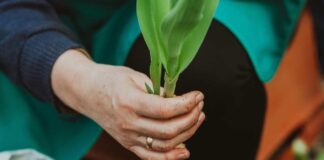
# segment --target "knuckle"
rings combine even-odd
[[[118,98],[119,103],[117,107],[119,107],[123,109],[125,109],[129,111],[133,111],[134,109],[134,103],[132,104],[131,100],[126,100],[122,98]]]
[[[192,102],[193,101],[186,98],[181,98],[181,100],[177,101],[175,105],[176,107],[180,107],[182,112],[185,113],[186,113],[190,112],[195,104]]]
[[[195,97],[188,97],[188,99],[185,104],[189,109],[189,111],[192,107],[193,106],[197,103],[196,102]]]
[[[178,129],[171,129],[169,133],[170,137],[172,138],[176,137],[178,133]]]
[[[168,118],[170,115],[170,111],[169,107],[161,105],[160,104],[159,110],[160,111],[158,111],[161,117],[164,118]]]
[[[190,104],[185,104],[184,109],[186,113],[191,111],[192,105]]]
[[[169,151],[173,149],[173,145],[169,142],[166,142],[161,144],[161,148],[160,149],[165,152],[168,151]]]
[[[114,101],[117,103],[115,104],[119,106],[116,106],[120,108],[121,106],[123,108],[124,107],[128,107],[129,106],[127,100],[126,102],[123,96],[117,96],[119,95],[115,96],[114,97]]]
[[[130,130],[130,128],[131,128],[129,123],[125,122],[120,122],[119,125],[120,129],[123,130]]]
[[[120,120],[116,122],[116,124],[120,131],[125,132],[131,130],[131,125],[128,121],[122,120]]]
[[[162,131],[160,134],[162,138],[169,139],[171,138],[171,135],[166,131]]]
[[[197,123],[197,122],[199,118],[199,112],[195,113],[194,112],[190,119],[188,123],[188,126],[192,126]]]
[[[172,128],[167,128],[169,129],[165,129],[161,134],[164,138],[169,139],[171,139],[175,137],[177,133],[177,130]]]

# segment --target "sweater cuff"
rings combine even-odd
[[[81,48],[82,46],[71,39],[67,36],[62,33],[55,31],[49,31],[36,34],[31,37],[26,41],[20,57],[20,78],[24,86],[36,97],[44,101],[54,103],[55,101],[55,97],[52,89],[51,80],[51,74],[53,66],[58,57],[66,51],[70,49],[77,48]]]

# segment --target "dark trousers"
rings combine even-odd
[[[261,135],[266,105],[266,95],[264,87],[257,76],[250,60],[245,50],[240,43],[231,32],[222,25],[214,21],[200,50],[197,56],[187,70],[181,75],[177,86],[176,93],[181,94],[193,90],[200,90],[206,95],[204,111],[206,114],[206,120],[202,126],[192,139],[185,143],[191,152],[191,159],[196,160],[214,160],[218,159],[235,160],[251,160],[255,158]],[[135,43],[127,60],[126,65],[134,69],[149,74],[149,52],[142,37],[140,37]]]
[[[311,3],[310,7],[311,7],[313,17],[315,30],[317,41],[317,45],[318,49],[319,59],[321,67],[322,74],[324,74],[324,8],[324,0],[312,0]]]

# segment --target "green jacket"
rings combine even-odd
[[[22,89],[16,86],[0,72],[0,93],[5,93],[0,95],[0,151],[27,148],[33,148],[54,158],[60,160],[73,160],[80,159],[90,148],[95,142],[98,136],[102,130],[92,121],[84,117],[79,117],[73,121],[69,121],[57,113],[52,105],[43,103],[32,97]],[[244,47],[247,51],[253,63],[259,77],[264,82],[271,80],[286,49],[296,26],[298,18],[306,3],[306,0],[221,0],[215,18],[231,30],[241,42]],[[118,0],[102,0],[98,1],[88,0],[64,0],[72,14],[64,14],[57,10],[65,24],[71,28],[77,34],[84,44],[92,54],[95,60],[100,63],[119,65],[123,65],[126,58],[132,45],[140,33],[139,27],[136,16],[135,0],[128,0],[123,3],[118,3]]]

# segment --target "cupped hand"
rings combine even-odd
[[[195,91],[179,96],[171,98],[163,98],[159,96],[148,94],[145,90],[145,83],[151,84],[150,80],[146,75],[126,67],[97,64],[91,61],[73,49],[62,55],[57,61],[54,66],[52,74],[52,83],[54,92],[62,101],[75,110],[92,119],[97,123],[124,147],[134,153],[142,159],[167,160],[176,160],[188,158],[190,153],[186,148],[177,148],[177,146],[192,137],[206,117],[202,111],[204,95],[201,92]],[[153,138],[152,146],[148,147],[147,142],[147,137]]]

